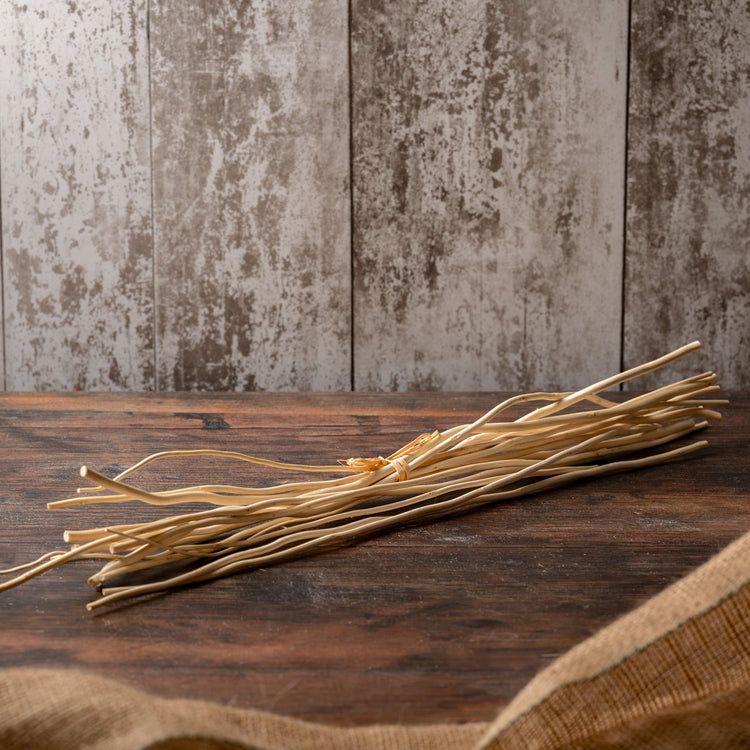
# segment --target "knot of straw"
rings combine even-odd
[[[396,471],[396,481],[406,481],[409,477],[409,468],[408,464],[404,458],[397,458],[388,460],[388,464],[394,467]]]
[[[391,465],[396,471],[396,481],[404,481],[409,478],[409,466],[405,458],[417,448],[422,447],[426,443],[439,437],[439,433],[437,430],[430,433],[423,433],[406,445],[386,458],[380,456],[372,458],[365,458],[359,457],[347,459],[344,463],[351,468],[364,472],[372,472],[385,466]]]
[[[373,472],[385,466],[391,466],[395,469],[396,475],[396,481],[403,481],[409,478],[409,469],[408,464],[403,457],[392,457],[385,458],[380,456],[372,458],[364,458],[360,457],[347,459],[345,463],[348,466],[364,473]]]

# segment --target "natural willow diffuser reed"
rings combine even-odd
[[[202,502],[218,507],[166,517],[161,520],[64,532],[69,549],[53,551],[26,565],[1,572],[17,576],[0,585],[0,591],[14,587],[54,567],[81,558],[107,558],[107,562],[88,581],[102,590],[102,596],[87,605],[89,610],[130,596],[156,592],[298,557],[331,544],[345,542],[408,523],[435,518],[496,501],[526,495],[583,478],[649,466],[686,455],[707,444],[702,440],[671,449],[659,447],[706,426],[707,420],[721,418],[713,407],[727,402],[703,398],[719,390],[714,373],[705,372],[617,403],[599,394],[633,378],[655,370],[701,347],[696,341],[658,359],[571,393],[524,393],[502,402],[472,423],[422,435],[386,458],[351,458],[339,465],[313,466],[279,463],[232,452],[208,449],[163,452],[150,456],[113,479],[84,466],[80,473],[96,487],[80,490],[76,497],[49,503],[48,508],[133,500],[157,505]],[[344,474],[333,479],[295,482],[260,488],[214,484],[157,492],[141,490],[122,480],[146,464],[170,456],[217,455],[278,468]],[[496,420],[511,405],[536,402],[543,404],[512,422]],[[154,572],[172,570],[175,562],[190,563],[182,573],[165,572],[155,581]],[[151,581],[137,583],[137,573],[148,570]],[[639,457],[619,457],[650,449]],[[121,585],[106,585],[117,578]]]

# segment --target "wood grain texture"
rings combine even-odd
[[[5,666],[79,667],[170,697],[207,699],[238,707],[254,707],[331,724],[418,723],[490,720],[537,671],[563,652],[709,558],[750,526],[750,399],[736,393],[722,420],[704,432],[710,446],[692,458],[639,472],[601,478],[426,525],[411,527],[323,554],[151,598],[91,616],[83,607],[94,595],[85,579],[100,563],[88,560],[58,569],[0,596],[0,662]],[[159,508],[129,504],[46,511],[45,502],[68,496],[79,483],[78,468],[84,462],[110,474],[146,453],[168,447],[218,447],[294,461],[328,462],[332,456],[378,455],[424,431],[471,421],[507,395],[494,393],[348,394],[67,394],[0,394],[0,475],[3,479],[0,507],[0,568],[30,560],[44,550],[59,547],[62,530],[163,515]],[[280,478],[279,470],[208,460],[157,464],[132,478],[140,486],[197,481],[270,484]],[[206,422],[188,414],[213,415]]]
[[[628,173],[627,248],[624,357],[628,366],[688,339],[702,339],[706,369],[716,369],[724,387],[739,387],[750,382],[750,6],[746,3],[701,1],[654,3],[638,0],[633,5]],[[666,372],[650,379],[652,385],[671,374]]]
[[[355,387],[379,389],[474,389],[579,386],[619,366],[619,349],[627,20],[627,3],[570,2],[494,3],[481,0],[373,3],[354,1],[352,13],[353,148],[355,308]]]
[[[153,388],[153,324],[148,126],[148,65],[146,39],[146,1],[139,0],[111,5],[88,1],[51,3],[34,0],[23,3],[4,1],[0,29],[0,91],[3,281],[6,387],[11,390],[63,388],[116,389]]]
[[[348,389],[350,354],[347,15],[344,0],[309,0],[297,3],[266,3],[159,0],[151,3],[152,84],[158,364],[158,386],[162,389],[271,390]]]

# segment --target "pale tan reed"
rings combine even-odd
[[[462,511],[484,504],[534,493],[587,477],[640,468],[679,458],[705,446],[705,440],[668,448],[662,446],[706,426],[707,420],[721,418],[715,407],[727,402],[703,397],[719,391],[716,375],[708,371],[617,403],[601,395],[605,391],[664,366],[700,347],[695,341],[660,358],[571,393],[525,393],[503,401],[474,422],[420,436],[386,458],[351,458],[339,464],[318,466],[281,463],[234,452],[211,449],[168,451],[151,455],[113,479],[84,466],[80,474],[96,486],[80,490],[76,497],[48,503],[48,508],[138,500],[155,506],[200,501],[217,507],[184,513],[153,521],[64,532],[69,549],[49,552],[30,563],[1,572],[17,575],[0,586],[0,592],[20,584],[52,568],[78,558],[106,558],[103,567],[88,580],[102,590],[102,596],[86,605],[91,609],[131,596],[156,592],[278,562],[398,526]],[[331,479],[290,482],[268,487],[245,487],[215,484],[152,492],[134,486],[123,479],[150,463],[166,457],[220,456],[276,468],[344,474]],[[146,583],[132,582],[140,571],[153,570],[181,561],[194,563],[186,570]],[[514,421],[496,421],[509,407],[535,402],[543,403]],[[106,585],[117,578],[121,585]],[[636,457],[623,456],[649,450]]]

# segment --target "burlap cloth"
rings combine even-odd
[[[533,679],[491,723],[420,726],[379,726],[351,729],[330,728],[257,711],[232,709],[206,702],[162,699],[86,673],[32,669],[0,670],[0,748],[92,749],[217,750],[244,748],[263,750],[305,750],[311,748],[358,750],[502,750],[509,748],[750,748],[750,537],[748,533],[683,579],[568,652]]]

